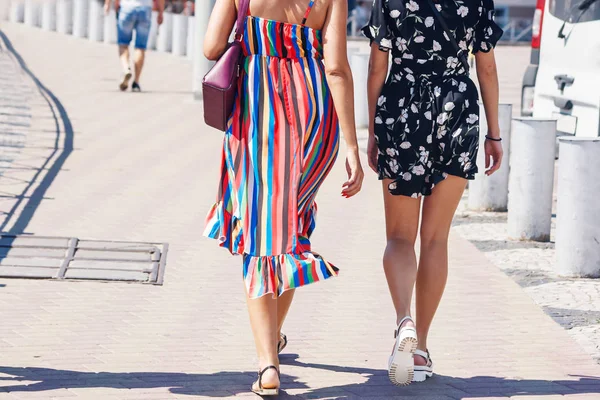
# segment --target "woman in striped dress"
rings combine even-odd
[[[335,161],[339,144],[338,123],[346,139],[348,181],[343,184],[341,196],[350,197],[358,193],[362,185],[363,173],[359,159],[354,120],[352,78],[347,59],[346,46],[347,0],[251,0],[242,40],[245,58],[243,64],[238,95],[225,136],[222,163],[222,174],[217,202],[209,212],[205,234],[215,239],[232,253],[243,255],[243,274],[247,292],[249,313],[259,359],[259,378],[251,390],[261,394],[277,394],[279,387],[279,370],[278,353],[287,342],[280,329],[291,303],[295,288],[337,275],[339,269],[311,250],[310,236],[315,226],[316,206],[315,197],[319,188]],[[237,14],[238,1],[234,0],[217,0],[211,16],[204,51],[207,59],[218,59],[224,51]]]

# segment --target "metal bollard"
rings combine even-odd
[[[56,7],[56,28],[57,32],[65,34],[72,34],[73,12],[73,0],[57,0]]]
[[[172,54],[179,56],[186,56],[188,21],[188,17],[182,14],[173,14],[172,47]]]
[[[116,11],[112,8],[104,18],[104,26],[103,39],[104,43],[109,44],[113,44],[117,43],[117,26]]]
[[[25,0],[24,7],[24,24],[31,27],[40,27],[40,4],[38,0]]]
[[[600,200],[600,181],[597,176],[600,169],[600,138],[590,138],[560,137],[560,156],[558,170],[558,189],[557,212],[556,249],[557,261],[556,265],[557,273],[563,276],[588,277],[600,278]]]
[[[157,38],[158,32],[161,28],[159,26],[157,22],[158,14],[158,12],[154,11],[152,13],[152,19],[147,46],[148,51],[149,50],[155,50],[157,46]]]
[[[74,0],[73,7],[73,36],[81,38],[87,37],[87,31],[89,0]]]
[[[13,23],[22,23],[24,20],[24,16],[25,6],[23,0],[13,0],[10,2],[9,17],[9,21]]]
[[[356,128],[367,128],[369,124],[369,118],[366,86],[365,82],[368,75],[368,68],[370,55],[367,53],[362,53],[356,52],[351,55],[351,67],[354,78],[354,103],[356,123]]]
[[[88,19],[88,29],[89,27],[88,38],[92,41],[101,42],[103,41],[104,27],[104,14],[103,3],[96,0],[90,0],[89,6]]]
[[[195,47],[194,42],[195,44],[195,32],[196,26],[195,21],[193,16],[188,16],[188,29],[186,49],[187,60],[193,60]]]
[[[163,24],[158,28],[157,47],[157,51],[164,52],[171,52],[172,48],[173,32],[173,14],[169,12],[164,12]]]
[[[48,31],[56,31],[57,5],[55,0],[47,0],[43,2],[41,16],[41,29]]]
[[[509,191],[508,206],[508,233],[510,238],[521,240],[550,241],[554,176],[556,129],[556,120],[529,118],[515,118],[513,122],[511,142]]]
[[[491,176],[485,176],[485,153],[484,149],[485,141],[485,137],[488,131],[488,126],[484,108],[480,106],[480,142],[477,163],[479,171],[474,180],[469,183],[468,208],[472,210],[493,211],[507,211],[508,201],[509,167],[510,142],[512,119],[512,104],[501,104],[499,107],[499,123],[504,153],[502,161],[501,168]]]

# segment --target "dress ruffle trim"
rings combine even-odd
[[[325,260],[319,254],[308,252],[299,254],[290,253],[271,256],[256,256],[244,255],[243,271],[245,284],[250,298],[258,298],[270,294],[277,298],[286,291],[330,278],[338,275],[339,269]]]
[[[213,205],[208,214],[206,221],[206,227],[203,234],[207,237],[218,240],[220,246],[229,250],[234,255],[243,253],[244,245],[242,225],[242,221],[236,217],[232,215],[226,210],[221,202]]]
[[[266,256],[256,256],[245,254],[242,225],[242,221],[227,211],[220,201],[212,207],[208,214],[204,236],[218,240],[220,246],[228,249],[232,255],[243,254],[243,275],[249,298],[257,298],[270,294],[277,297],[286,291],[337,276],[339,272],[338,268],[325,260],[319,255],[311,251],[309,238],[315,226],[316,204],[306,212],[305,218],[301,219],[299,229],[302,235],[297,238],[298,242],[296,247],[300,253],[290,253]]]

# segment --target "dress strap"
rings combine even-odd
[[[305,13],[304,17],[302,21],[302,25],[306,25],[305,24],[314,5],[315,1],[316,0],[310,0],[308,7]]]

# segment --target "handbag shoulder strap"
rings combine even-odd
[[[450,30],[444,18],[432,0],[427,0],[435,16],[439,22],[448,37],[456,52],[467,73],[469,72],[470,68],[467,57],[464,52],[459,46],[456,40],[455,36]]]
[[[239,5],[235,34],[236,40],[241,40],[244,30],[244,23],[245,19],[248,14],[250,0],[240,0]]]

